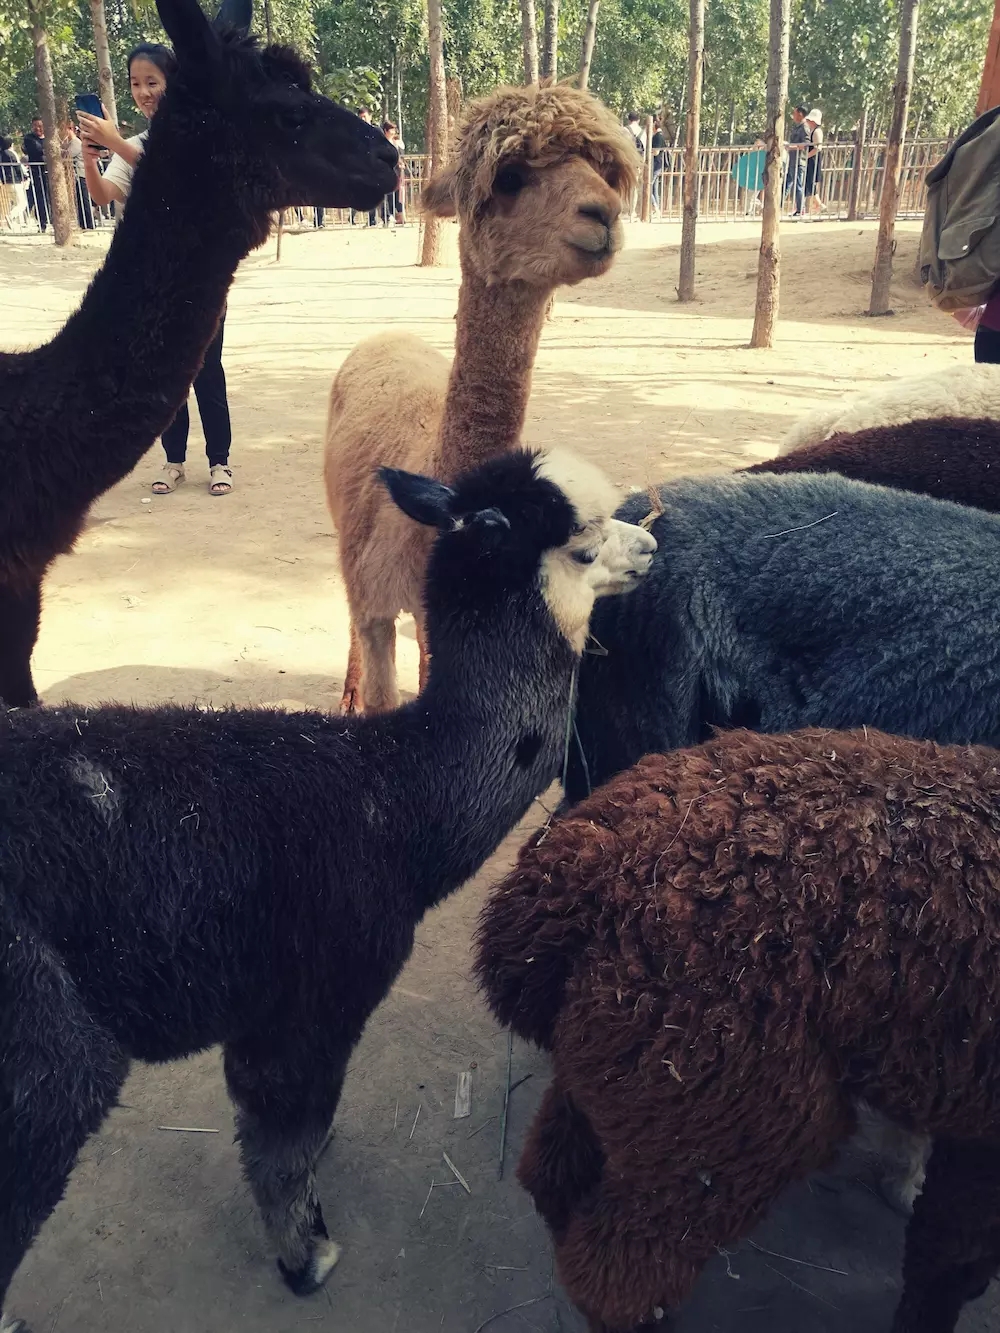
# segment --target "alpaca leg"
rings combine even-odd
[[[953,1333],[965,1303],[981,1295],[1000,1268],[1000,1143],[936,1139],[929,1159],[923,1190],[916,1200],[906,1236],[903,1294],[892,1325],[893,1333]]]
[[[557,1239],[563,1235],[572,1213],[580,1199],[599,1183],[604,1165],[604,1157],[589,1122],[568,1095],[554,1081],[547,1089],[526,1140],[518,1167],[518,1179],[531,1196],[537,1210]]]
[[[0,1329],[18,1329],[18,1322],[2,1313],[7,1289],[30,1244],[61,1198],[78,1153],[88,1137],[96,1131],[119,1094],[129,1063],[112,1036],[93,1021],[57,956],[23,928],[0,928],[0,948],[5,963],[0,978],[0,1257]]]
[[[38,702],[31,674],[31,658],[38,635],[41,607],[41,587],[39,582],[27,588],[13,588],[0,582],[0,701],[8,707],[32,707]]]
[[[360,645],[354,622],[352,617],[350,625],[350,636],[348,661],[341,703],[341,713],[346,715],[360,712],[363,707],[361,691],[362,662]]]
[[[419,652],[419,668],[418,687],[421,694],[425,688],[429,675],[431,659],[427,640],[426,627],[421,617],[415,617],[416,636]]]
[[[362,690],[366,714],[385,712],[399,706],[399,697],[396,674],[395,656],[396,636],[395,619],[387,618],[358,623],[358,635],[361,649],[362,669]]]
[[[225,1073],[230,1094],[237,1108],[236,1123],[244,1170],[278,1258],[278,1266],[288,1286],[297,1295],[308,1295],[321,1286],[339,1258],[339,1247],[329,1239],[316,1189],[315,1166],[326,1144],[340,1095],[350,1051],[348,1046],[331,1053],[273,1048],[247,1041],[225,1048]]]

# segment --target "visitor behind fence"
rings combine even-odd
[[[371,113],[367,107],[360,107],[357,113],[360,118],[368,124],[372,123]],[[377,209],[371,209],[368,214],[368,224],[371,228],[377,225]],[[357,211],[352,209],[350,215],[351,226],[356,224]]]
[[[41,231],[45,231],[48,223],[50,210],[49,184],[45,158],[44,141],[45,137],[43,122],[37,115],[31,122],[31,131],[23,136],[23,149],[27,158],[30,181],[28,193],[28,203],[31,210],[35,214]]]
[[[393,217],[397,226],[403,226],[405,221],[404,212],[403,177],[404,170],[403,159],[405,147],[395,122],[384,120],[381,126],[382,131],[396,149],[398,156],[397,170],[395,188],[383,201],[381,210],[383,225],[388,226]]]
[[[663,201],[663,177],[671,168],[671,159],[667,147],[667,143],[661,127],[661,120],[659,116],[654,116],[653,123],[653,134],[651,142],[652,154],[652,205],[655,210],[662,211]]]
[[[60,124],[61,156],[66,168],[67,182],[75,200],[78,224],[81,230],[93,230],[95,225],[90,195],[86,187],[82,144],[71,121],[67,120]]]
[[[825,205],[821,197],[823,132],[821,127],[822,123],[822,113],[820,109],[815,108],[808,113],[805,123],[809,138],[806,160],[806,167],[804,191],[807,214],[819,213]]]
[[[0,133],[0,226],[12,229],[27,210],[25,191],[25,171],[13,149],[13,141],[8,137]]]
[[[787,143],[788,161],[785,178],[784,191],[785,196],[792,194],[793,216],[800,217],[803,211],[809,133],[805,123],[808,112],[806,107],[799,105],[793,109],[792,116],[793,123]]]
[[[147,132],[124,140],[109,118],[93,117],[82,111],[78,113],[83,141],[86,178],[93,202],[103,205],[114,201],[124,205],[131,186],[134,169],[141,156]],[[193,385],[201,417],[210,472],[209,491],[214,496],[224,496],[232,491],[232,472],[229,466],[231,426],[222,358],[225,311]],[[161,44],[142,43],[133,50],[128,59],[129,82],[134,102],[141,113],[151,122],[177,64],[173,52]],[[186,402],[161,437],[167,460],[151,487],[155,495],[170,494],[184,479],[190,419]],[[114,154],[102,177],[98,167],[101,146]]]

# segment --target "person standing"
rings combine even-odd
[[[367,124],[372,124],[372,117],[368,107],[361,107],[357,112],[358,117]],[[368,227],[378,226],[377,209],[371,209],[368,214]],[[350,215],[351,226],[356,225],[356,219],[357,215],[356,211],[352,209]]]
[[[32,119],[30,132],[24,135],[23,148],[28,164],[30,183],[28,194],[29,206],[35,214],[40,230],[44,233],[47,227],[50,211],[49,188],[44,145],[45,135],[42,119],[37,116]]]
[[[792,125],[787,142],[788,162],[785,179],[784,190],[785,197],[792,193],[793,211],[792,216],[801,217],[803,210],[809,134],[805,122],[808,112],[806,107],[799,105],[792,110]]]
[[[83,141],[86,181],[93,201],[101,206],[114,202],[125,204],[148,131],[124,140],[110,119],[78,113]],[[217,332],[206,350],[204,360],[193,385],[203,428],[209,467],[209,493],[218,498],[231,492],[233,485],[229,457],[231,442],[231,426],[222,356],[225,319],[224,310]],[[172,50],[159,44],[143,42],[128,55],[129,84],[136,107],[151,122],[177,65]],[[185,463],[190,421],[187,401],[160,437],[167,457],[160,475],[152,483],[153,494],[164,495],[174,491],[185,478]],[[102,177],[97,164],[102,148],[110,149],[114,155]]]
[[[663,179],[666,172],[671,169],[671,161],[665,137],[662,131],[660,116],[654,116],[653,123],[653,133],[651,144],[653,164],[652,169],[652,201],[653,207],[657,212],[662,212]]]
[[[403,171],[403,157],[405,146],[399,135],[398,126],[392,120],[384,120],[381,127],[383,133],[396,149],[398,156],[395,186],[392,192],[384,198],[381,208],[383,225],[387,226],[394,216],[397,227],[404,225]]]
[[[25,174],[20,162],[13,149],[13,141],[5,135],[0,134],[0,226],[13,230],[14,224],[19,216],[23,217],[26,207],[24,187]]]
[[[82,145],[76,133],[75,126],[68,119],[60,126],[61,144],[61,156],[66,168],[67,180],[75,199],[78,224],[81,230],[93,230],[95,226],[90,196],[85,185],[85,174]]]
[[[822,148],[823,144],[822,113],[820,109],[815,108],[806,115],[805,125],[808,132],[808,146],[806,154],[806,167],[804,193],[807,214],[818,214],[824,207],[820,192],[822,181]]]

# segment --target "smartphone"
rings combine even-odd
[[[86,113],[104,119],[104,115],[99,96],[94,93],[82,93],[75,95],[74,101],[77,109]]]

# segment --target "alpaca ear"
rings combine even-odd
[[[252,0],[223,0],[213,22],[213,26],[216,30],[231,29],[245,37],[249,34],[253,16],[253,5]]]
[[[455,196],[456,173],[453,167],[447,166],[434,174],[422,191],[420,198],[420,208],[427,214],[443,218],[450,218],[456,215],[457,207]]]
[[[450,508],[456,494],[451,488],[434,479],[393,468],[384,467],[379,469],[378,474],[394,502],[408,517],[421,524],[438,528],[443,531],[450,531],[459,526]]]
[[[156,0],[156,7],[163,27],[173,47],[179,63],[207,63],[219,52],[219,39],[197,0]]]

